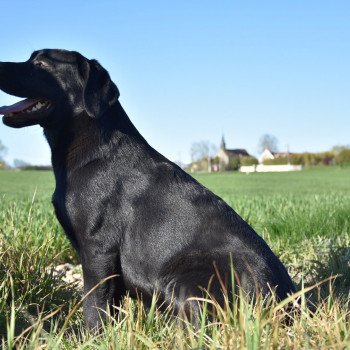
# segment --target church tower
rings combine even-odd
[[[222,137],[220,147],[221,150],[226,150],[226,145],[224,137],[224,135],[222,135]]]

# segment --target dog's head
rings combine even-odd
[[[85,111],[91,118],[99,118],[111,106],[116,102],[119,96],[119,92],[116,86],[111,80],[107,71],[95,60],[89,60],[77,52],[53,49],[46,49],[33,52],[28,61],[19,63],[5,62],[0,62],[0,89],[9,94],[24,98],[26,99],[10,106],[0,107],[0,114],[4,115],[3,120],[4,124],[18,128],[38,124],[44,127],[54,126]]]

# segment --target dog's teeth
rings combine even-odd
[[[42,109],[44,107],[49,107],[49,103],[46,101],[40,101],[42,102],[37,102],[37,104],[33,106],[31,107],[33,108],[29,108],[23,112],[30,113],[40,110],[38,109]]]

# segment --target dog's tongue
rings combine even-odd
[[[6,106],[0,107],[0,114],[4,114],[20,112],[36,104],[39,100],[40,99],[26,99],[21,101],[20,101],[10,106]]]

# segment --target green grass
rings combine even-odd
[[[246,174],[235,172],[211,173],[195,174],[194,177],[200,182],[220,196],[224,197],[229,195],[229,198],[247,196],[263,195],[265,196],[278,194],[289,195],[300,195],[309,194],[314,195],[334,193],[338,194],[344,192],[350,193],[350,167],[345,168],[335,167],[318,167],[314,168],[309,168],[300,172],[270,173],[258,173]]]
[[[317,168],[294,173],[245,175],[237,173],[203,174],[194,175],[198,180],[226,201],[261,234],[285,264],[299,288],[312,286],[332,276],[340,276],[302,294],[318,307],[313,317],[305,306],[291,325],[283,322],[283,308],[271,299],[271,307],[237,302],[223,310],[218,305],[214,305],[217,315],[215,322],[210,322],[203,316],[202,328],[195,330],[191,326],[183,327],[166,314],[162,314],[153,308],[145,310],[141,302],[126,298],[122,306],[117,320],[112,320],[101,335],[93,335],[84,331],[79,292],[70,285],[61,285],[49,268],[63,262],[79,263],[54,216],[50,198],[54,188],[52,172],[24,171],[0,171],[0,344],[5,348],[109,349],[180,349],[203,348],[207,349],[258,348],[341,348],[350,347],[350,226],[350,168],[335,168]]]
[[[31,199],[35,193],[37,198],[48,200],[48,205],[54,189],[54,177],[52,171],[25,171],[3,170],[0,173],[0,198],[11,199]]]

